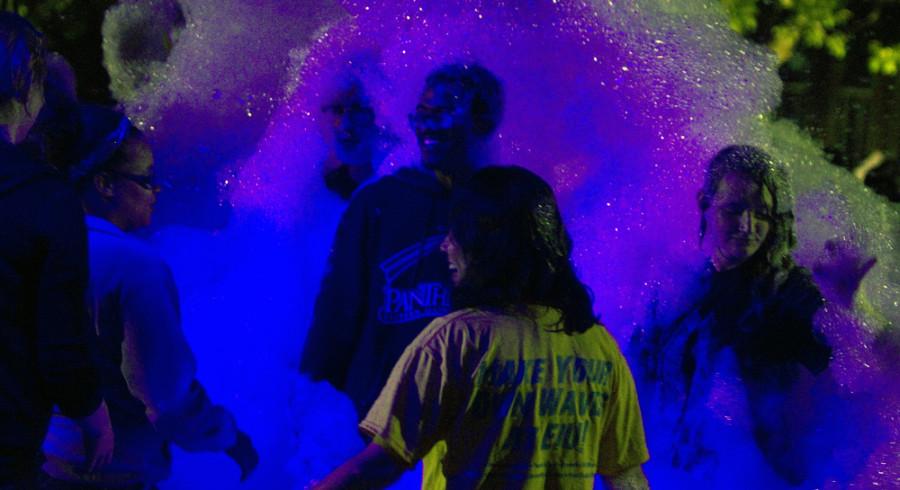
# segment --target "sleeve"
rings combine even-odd
[[[605,426],[600,443],[598,473],[609,476],[618,474],[627,469],[644,463],[650,458],[646,444],[642,419],[634,382],[629,368],[621,354],[618,354],[614,367],[614,375],[607,405]]]
[[[367,296],[367,288],[371,265],[366,256],[366,245],[368,241],[367,211],[371,204],[370,200],[371,188],[363,188],[353,199],[342,217],[333,241],[327,268],[315,304],[312,321],[307,334],[300,360],[300,371],[308,375],[315,381],[325,380],[341,391],[344,386],[350,362],[355,351],[364,319]]]
[[[53,402],[57,404],[63,414],[75,418],[87,416],[99,406],[101,399],[98,376],[91,355],[95,336],[91,330],[87,310],[86,290],[88,281],[87,233],[81,204],[72,192],[63,183],[53,180],[38,188],[44,195],[35,211],[43,237],[46,254],[39,277],[37,304],[37,333],[38,367]]]
[[[654,297],[648,304],[641,323],[632,332],[626,349],[628,357],[634,364],[638,378],[640,381],[654,380],[657,372],[658,355],[661,349],[661,333],[662,327],[656,321],[656,313],[659,301],[658,296],[658,291],[654,290]]]
[[[450,388],[447,378],[442,354],[422,345],[421,341],[431,329],[427,329],[408,347],[394,367],[380,395],[358,428],[372,437],[372,441],[398,456],[411,467],[429,452],[436,442],[445,436],[447,421],[453,417],[447,413],[455,398],[449,394]]]
[[[671,314],[672,306],[664,307],[664,303],[671,302],[681,302],[679,298],[672,298],[667,301],[660,297],[660,291],[658,287],[651,290],[651,298],[644,309],[639,325],[635,328],[626,347],[626,354],[630,362],[639,385],[663,381],[664,358],[671,349],[672,337],[682,326],[684,320],[692,310],[687,308],[687,313],[676,315]]]
[[[820,326],[816,324],[817,313],[824,304],[824,299],[808,273],[804,270],[798,268],[793,271],[781,294],[781,328],[789,331],[785,334],[791,336],[787,342],[795,351],[794,358],[815,374],[819,374],[827,368],[831,358],[832,350]]]
[[[195,377],[196,371],[195,359],[181,328],[177,289],[170,268],[159,260],[145,260],[141,261],[139,271],[128,275],[134,279],[123,285],[120,301],[125,325],[122,352],[122,371],[131,393],[145,405],[148,417],[158,431],[167,439],[190,451],[218,451],[229,447],[236,441],[236,427],[232,415],[225,409],[212,403]]]

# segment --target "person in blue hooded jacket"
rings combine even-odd
[[[242,480],[248,477],[259,461],[249,436],[239,429],[234,417],[225,407],[214,404],[197,378],[197,362],[182,330],[178,293],[174,277],[167,263],[153,247],[129,233],[150,226],[160,185],[155,176],[154,156],[143,135],[125,116],[113,110],[93,105],[81,108],[82,129],[80,158],[69,171],[86,213],[90,275],[88,295],[97,342],[97,363],[101,378],[101,390],[109,406],[115,437],[115,452],[107,465],[99,471],[83,471],[83,454],[77,443],[83,431],[65,414],[54,414],[44,448],[46,459],[41,484],[42,490],[152,489],[170,475],[172,443],[187,451],[225,452],[240,467]]]

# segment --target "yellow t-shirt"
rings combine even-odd
[[[392,372],[382,392],[359,428],[372,436],[374,442],[391,451],[411,465],[425,457],[423,489],[484,488],[593,488],[595,473],[611,475],[647,461],[648,456],[638,402],[631,373],[612,336],[600,325],[580,334],[568,335],[560,330],[558,311],[549,308],[531,307],[532,315],[508,315],[469,309],[458,311],[434,320],[405,350]]]

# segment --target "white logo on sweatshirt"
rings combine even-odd
[[[437,251],[444,236],[440,235],[435,235],[402,250],[383,261],[379,266],[385,275],[384,302],[377,313],[380,321],[386,324],[404,323],[425,317],[435,317],[444,315],[449,312],[450,302],[449,289],[446,284],[438,282],[424,282],[416,284],[414,288],[408,289],[394,288],[393,282],[404,273],[421,262],[426,256]]]

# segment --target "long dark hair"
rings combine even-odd
[[[27,20],[11,12],[1,11],[0,16],[0,80],[0,105],[4,105],[11,100],[16,100],[26,105],[29,92],[34,83],[43,83],[46,73],[46,66],[45,61],[46,51],[44,38]]]
[[[756,147],[745,145],[733,145],[720,150],[709,162],[703,186],[700,191],[698,201],[701,213],[700,240],[702,241],[706,231],[705,211],[709,208],[720,183],[727,174],[736,172],[756,183],[760,189],[766,188],[772,197],[771,226],[768,235],[757,252],[740,266],[757,280],[770,282],[769,287],[774,287],[794,265],[791,253],[797,242],[794,226],[794,218],[791,205],[789,184],[784,168],[780,165],[766,152]]]
[[[553,192],[549,185],[535,174],[521,167],[488,167],[478,171],[468,182],[458,185],[454,192],[449,229],[466,259],[466,271],[460,283],[453,291],[452,301],[455,308],[474,307],[492,309],[517,309],[532,304],[554,307],[561,312],[561,329],[567,333],[583,332],[597,322],[589,289],[578,279],[571,260],[572,242],[564,227]]]

